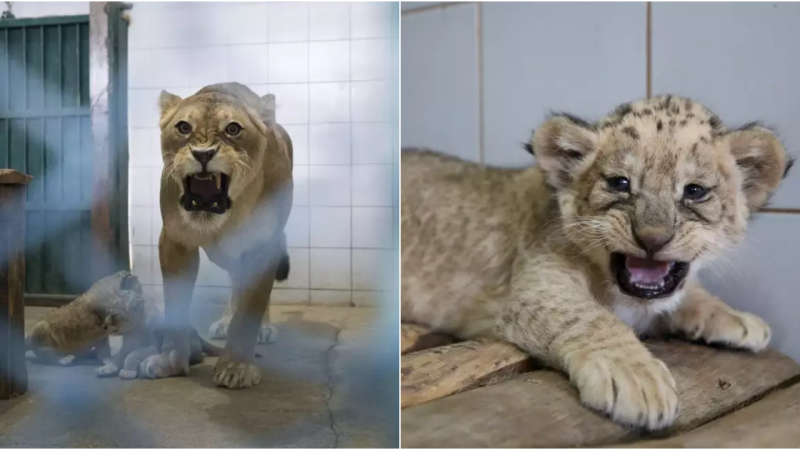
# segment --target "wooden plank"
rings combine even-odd
[[[454,337],[446,334],[433,332],[426,328],[415,324],[403,323],[401,326],[401,354],[405,354],[451,343],[457,341]]]
[[[495,383],[519,373],[530,371],[536,366],[531,357],[515,347],[500,342],[482,341],[468,341],[434,348],[402,356],[401,363],[401,407],[404,408],[421,404],[459,392],[472,387]]]
[[[30,178],[19,173],[0,173],[0,227],[0,399],[8,399],[16,397],[26,392],[28,382],[25,355],[24,320],[24,281],[25,261],[24,257],[25,235],[25,185]],[[9,184],[13,179],[17,184]]]
[[[547,447],[608,445],[640,438],[639,431],[626,429],[583,407],[576,391],[562,374],[550,371],[536,371],[499,384],[473,390],[404,410],[401,417],[403,445],[409,447]],[[678,385],[681,412],[675,424],[668,432],[672,433],[688,430],[719,416],[800,374],[800,365],[771,349],[756,355],[742,352],[719,349],[677,341],[649,343],[649,348],[670,367]]]
[[[797,448],[800,444],[800,428],[798,418],[800,414],[800,383],[772,393],[765,398],[745,408],[689,432],[664,440],[640,442],[626,447],[661,448]]]

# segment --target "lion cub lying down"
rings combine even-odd
[[[653,429],[669,427],[678,415],[678,388],[667,366],[650,353],[636,336],[668,332],[696,340],[757,352],[768,346],[771,328],[757,316],[731,308],[702,288],[696,273],[726,249],[743,241],[748,222],[777,189],[792,163],[775,133],[755,123],[728,129],[712,111],[689,99],[665,96],[624,104],[593,124],[568,114],[555,114],[534,132],[527,149],[535,154],[536,164],[520,170],[487,167],[428,151],[404,151],[402,155],[401,219],[402,241],[401,318],[467,338],[486,336],[508,341],[568,375],[585,405],[608,414],[619,423]]]
[[[94,354],[104,365],[95,371],[99,377],[116,376],[126,379],[136,378],[139,364],[143,359],[161,351],[161,328],[162,316],[154,300],[142,296],[142,287],[136,276],[126,271],[121,271],[97,281],[88,291],[65,306],[52,310],[36,323],[26,339],[27,347],[39,361],[50,362],[57,361],[62,365],[69,365],[78,357]],[[197,364],[203,361],[203,354],[219,356],[221,349],[203,340],[196,331],[192,328],[190,364]],[[122,349],[112,356],[108,338],[113,335],[122,336]]]

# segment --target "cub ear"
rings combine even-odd
[[[534,154],[538,163],[546,174],[550,185],[558,189],[568,186],[573,180],[577,168],[584,159],[596,149],[597,133],[595,126],[584,120],[568,114],[555,114],[535,131],[529,145],[525,147]]]
[[[743,176],[743,188],[747,201],[748,208],[752,213],[764,206],[788,173],[793,161],[787,154],[786,150],[773,131],[757,124],[749,124],[727,134],[729,147]]]
[[[260,106],[258,111],[264,122],[268,126],[272,126],[276,125],[276,99],[274,94],[267,94],[260,98]]]
[[[162,90],[159,97],[159,107],[161,111],[161,118],[162,120],[173,111],[182,100],[182,98],[176,95],[170,93],[165,90]]]

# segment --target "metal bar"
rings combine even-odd
[[[31,201],[26,201],[26,209],[30,211],[40,210],[45,211],[73,211],[80,210],[89,211],[91,208],[91,203],[83,200],[70,202],[68,199],[63,202],[57,202]]]
[[[32,25],[57,25],[64,24],[85,23],[89,22],[89,15],[73,15],[71,16],[57,16],[37,18],[7,19],[0,22],[0,29],[16,28],[29,26]]]
[[[35,294],[26,293],[24,296],[24,303],[26,307],[30,306],[37,307],[60,307],[70,302],[75,299],[78,295],[60,294]]]
[[[81,43],[81,35],[80,24],[75,24],[76,32],[76,60],[77,74],[76,79],[77,87],[76,91],[77,97],[76,105],[81,106],[81,57],[80,49]]]
[[[5,119],[45,118],[46,117],[62,117],[85,116],[90,116],[90,107],[76,107],[74,108],[57,108],[41,110],[30,110],[10,112],[0,113],[0,118]]]

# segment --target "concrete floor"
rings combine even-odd
[[[255,361],[263,370],[261,383],[252,389],[230,390],[215,387],[211,382],[215,358],[207,357],[205,363],[192,367],[189,377],[152,380],[97,379],[93,373],[96,366],[85,363],[70,367],[44,366],[29,362],[29,392],[20,398],[9,401],[0,401],[0,448],[19,447],[399,447],[399,405],[398,328],[396,315],[376,308],[272,306],[272,317],[278,329],[277,343],[257,347],[263,356]],[[223,305],[194,302],[192,322],[202,334],[206,334],[208,325],[220,315]],[[26,308],[26,326],[30,327],[43,308]]]

